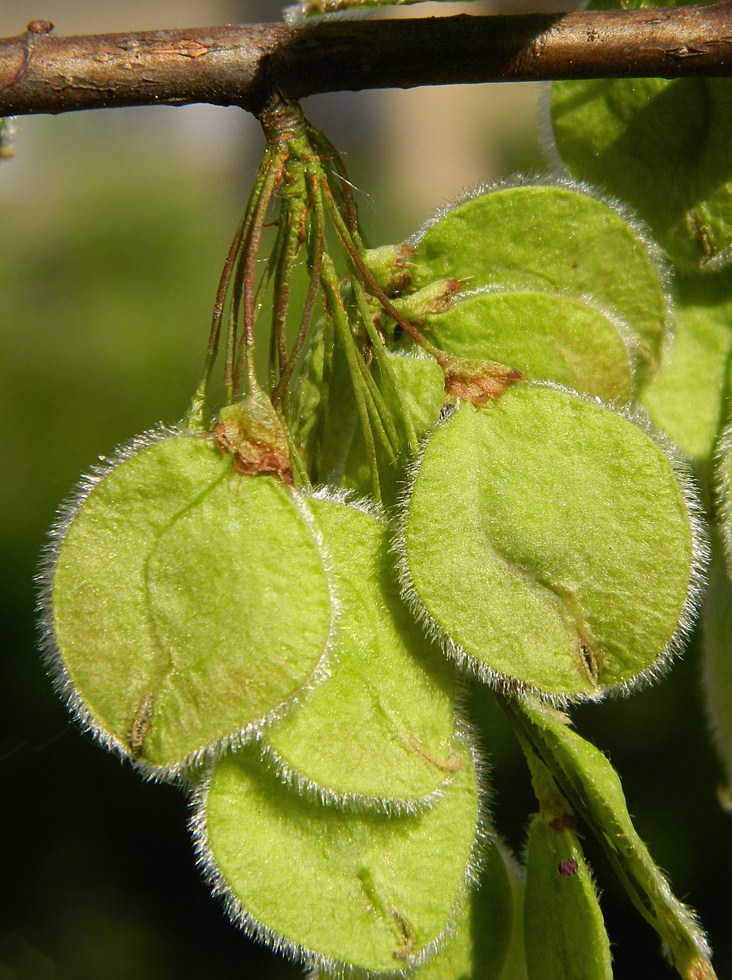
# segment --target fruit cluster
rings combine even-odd
[[[84,726],[149,777],[177,780],[195,793],[194,837],[199,860],[235,920],[251,933],[326,973],[416,974],[425,978],[540,976],[548,942],[583,977],[611,977],[609,943],[575,826],[579,817],[600,838],[635,889],[648,897],[649,914],[677,962],[706,961],[705,937],[672,895],[632,828],[616,776],[605,758],[571,730],[557,708],[630,689],[660,674],[680,647],[698,605],[707,548],[691,474],[637,402],[656,376],[672,331],[666,271],[644,233],[610,202],[567,180],[517,180],[480,189],[441,211],[406,244],[366,250],[337,155],[289,106],[270,117],[268,150],[222,276],[203,383],[180,426],[145,434],[98,469],[61,511],[43,579],[48,656],[58,684]],[[495,687],[526,751],[540,807],[529,832],[525,877],[489,826],[486,781],[468,724],[458,706],[462,670]],[[223,406],[211,409],[211,373],[226,308],[229,312]],[[275,202],[279,204],[270,259],[257,258]],[[268,364],[263,367],[256,343],[268,308]],[[568,920],[584,943],[567,953]]]

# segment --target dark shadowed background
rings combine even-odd
[[[54,509],[96,457],[159,421],[173,422],[183,413],[201,369],[217,278],[263,144],[255,123],[238,110],[191,107],[124,110],[20,120],[16,158],[0,163],[0,569],[1,582],[0,719],[0,980],[230,980],[302,976],[302,971],[254,945],[230,926],[193,865],[185,797],[170,787],[146,784],[77,729],[52,691],[39,657],[32,581]],[[404,238],[439,204],[473,183],[513,170],[542,168],[535,121],[538,88],[530,85],[335,95],[308,100],[305,109],[344,152],[373,245]],[[705,735],[697,659],[693,648],[665,682],[625,702],[584,708],[576,713],[578,727],[608,751],[623,777],[631,811],[658,862],[670,873],[676,893],[699,910],[714,942],[720,978],[732,978],[732,826],[716,802],[719,771]],[[0,0],[0,35],[18,34],[33,17],[52,19],[61,34],[278,19],[278,6],[269,0],[146,2]],[[510,733],[483,697],[484,749],[493,767],[495,821],[500,832],[520,850],[533,800],[524,767]],[[655,936],[620,893],[600,854],[588,843],[604,903],[619,979],[673,977],[660,958]]]

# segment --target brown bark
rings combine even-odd
[[[273,93],[292,99],[329,91],[465,83],[600,77],[672,77],[732,74],[732,1],[699,7],[633,11],[608,11],[500,16],[460,16],[402,20],[328,20],[297,27],[280,24],[232,26],[75,37],[55,36],[48,21],[33,21],[21,36],[0,40],[0,115],[55,113],[82,109],[157,104],[178,105],[199,102],[221,105],[236,104],[256,113]]]

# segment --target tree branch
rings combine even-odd
[[[613,77],[732,76],[732,1],[699,7],[629,11],[623,10],[501,16],[460,16],[402,20],[327,20],[296,27],[280,24],[251,25],[73,37],[55,37],[48,22],[35,20],[19,37],[0,39],[0,116],[137,105],[205,103],[240,106],[257,113],[273,93],[292,99],[329,91],[465,83]]]

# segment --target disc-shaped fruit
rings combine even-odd
[[[217,892],[227,895],[230,913],[248,931],[306,960],[325,965],[360,968],[380,973],[401,972],[430,953],[443,939],[450,916],[457,910],[472,859],[478,819],[478,794],[474,767],[466,750],[462,749],[465,764],[434,807],[422,813],[400,816],[346,812],[293,792],[264,767],[249,746],[218,761],[193,822],[199,855]]]
[[[222,738],[237,736],[258,725],[316,677],[328,645],[331,628],[331,594],[312,520],[299,496],[273,476],[244,477],[235,471],[232,457],[221,454],[209,438],[182,436],[156,441],[117,461],[75,504],[70,518],[58,529],[59,543],[49,574],[47,600],[51,643],[61,680],[81,716],[103,740],[144,763],[169,771]]]
[[[652,372],[660,356],[667,325],[667,303],[655,253],[615,208],[575,186],[528,184],[500,186],[464,199],[426,225],[414,238],[415,251],[409,262],[415,290],[436,279],[455,278],[467,281],[469,289],[509,280],[518,272],[531,273],[539,277],[545,289],[561,292],[580,299],[587,296],[630,326],[647,358],[646,368]]]
[[[264,742],[281,770],[301,788],[311,788],[326,800],[413,810],[465,764],[463,757],[453,755],[454,701],[454,668],[445,660],[435,643],[426,638],[401,600],[389,548],[389,528],[379,519],[363,510],[335,500],[313,498],[309,501],[330,558],[339,611],[333,642],[333,663],[328,681],[309,692],[283,720],[268,729]]]
[[[404,508],[400,543],[405,590],[429,623],[446,637],[448,650],[487,679],[526,685],[556,697],[597,696],[608,688],[622,687],[663,665],[688,620],[698,584],[697,563],[703,549],[682,487],[663,449],[635,422],[574,393],[542,385],[520,383],[480,411],[467,403],[435,429],[415,470],[412,487]]]
[[[446,353],[473,360],[493,360],[517,369],[529,380],[550,380],[582,392],[624,404],[631,399],[633,391],[633,361],[623,334],[630,337],[630,332],[597,308],[585,302],[555,293],[511,290],[487,292],[467,296],[444,312],[427,317],[425,328],[428,335]]]

